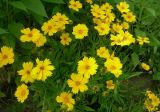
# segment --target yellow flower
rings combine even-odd
[[[97,49],[97,56],[102,57],[100,58],[105,58],[105,59],[109,57],[110,56],[108,48],[107,50],[106,47],[99,47],[101,48]]]
[[[39,39],[38,37],[37,40],[34,41],[34,42],[38,48],[39,47],[44,46],[44,45],[47,41],[46,37],[40,33],[39,35]]]
[[[123,29],[126,30],[128,30],[130,26],[129,25],[127,22],[124,22],[121,24]]]
[[[34,77],[33,79],[31,72],[32,74],[33,63],[31,62],[24,62],[23,65],[23,69],[18,71],[18,74],[22,76],[21,79],[21,81],[24,81],[26,83],[30,82],[34,82]]]
[[[10,64],[14,63],[14,55],[13,48],[7,47],[8,46],[4,46],[1,48],[0,57],[0,68],[8,64]]]
[[[58,96],[57,95],[56,100],[58,103],[62,103],[62,105],[66,107],[68,111],[72,111],[73,109],[74,103],[75,105],[75,101],[72,97],[72,94],[71,93],[63,92]]]
[[[114,23],[113,25],[112,23],[112,30],[117,33],[121,32],[123,28],[123,26],[118,23]]]
[[[88,36],[88,29],[86,25],[84,24],[79,24],[73,27],[73,32],[72,33],[75,37],[77,39],[82,39],[86,36]]]
[[[69,43],[73,40],[69,37],[69,33],[62,33],[62,35],[60,37],[61,41],[60,41],[62,45],[69,45]]]
[[[105,11],[103,10],[102,9],[99,5],[95,4],[91,6],[91,12],[94,17],[99,18],[103,18],[104,19],[105,18],[104,13],[105,15]]]
[[[21,84],[23,85],[18,86],[16,92],[15,93],[15,97],[17,97],[18,102],[19,102],[23,103],[27,98],[29,94],[29,92],[28,88],[25,84]]]
[[[114,85],[113,80],[108,80],[107,82],[106,80],[106,85],[107,83],[106,88],[109,89],[114,89],[115,87],[115,83]]]
[[[88,88],[86,84],[88,83],[88,79],[84,77],[84,76],[80,74],[76,74],[72,73],[71,75],[71,79],[67,80],[67,82],[70,88],[71,87],[72,88],[72,92],[74,93],[78,93],[80,90],[80,92],[84,92],[84,91],[88,90]]]
[[[127,13],[122,15],[122,16],[125,20],[127,22],[131,22],[131,23],[136,21],[136,16],[131,12],[127,12]]]
[[[97,25],[99,26],[95,26],[95,29],[98,31],[99,35],[107,35],[108,34],[110,30],[109,25],[105,24],[102,23],[102,24]]]
[[[117,57],[113,57],[108,59],[107,60],[105,63],[105,67],[108,69],[106,70],[114,74],[117,79],[122,73],[122,69],[121,71],[122,67],[122,64],[119,58]]]
[[[91,57],[87,58],[89,57],[84,57],[82,61],[81,59],[78,63],[78,69],[77,69],[79,74],[83,74],[85,78],[90,78],[90,75],[92,75],[96,74],[98,66],[96,62],[95,58]]]
[[[104,21],[104,23],[108,24],[112,24],[110,23],[113,22],[115,19],[115,14],[110,12],[107,12],[103,15],[105,16]]]
[[[69,8],[75,10],[76,11],[80,11],[78,10],[82,8],[82,5],[79,1],[71,0],[69,2]]]
[[[43,25],[41,28],[43,32],[44,31],[45,36],[47,34],[50,36],[54,36],[52,35],[58,31],[57,25],[56,27],[56,23],[51,20],[48,21],[43,23]]]
[[[117,6],[118,10],[122,13],[124,13],[125,11],[125,13],[130,11],[129,8],[129,4],[128,4],[125,2],[120,2]]]
[[[143,45],[145,43],[150,43],[149,38],[147,37],[142,37],[138,36],[137,42],[138,41],[140,45]]]
[[[36,61],[37,65],[34,69],[33,67],[32,74],[35,79],[44,81],[48,78],[46,77],[50,77],[52,75],[52,71],[55,69],[53,65],[51,65],[51,63],[49,59],[45,59],[44,61],[40,61],[37,57]]]
[[[116,37],[115,35],[111,35],[110,41],[111,39],[112,42],[111,43],[112,47],[113,45],[117,45],[124,46],[129,45],[133,43],[135,43],[135,38],[132,37],[134,36],[127,31],[123,32],[125,31],[120,31],[118,35],[117,33]]]
[[[62,14],[58,12],[57,11],[56,15],[53,16],[52,19],[53,22],[57,22],[57,24],[61,24],[64,25],[69,24],[69,18],[64,14]]]
[[[39,38],[40,31],[38,29],[34,28],[32,30],[29,28],[24,28],[26,29],[22,29],[21,31],[23,34],[20,38],[21,41],[24,42],[29,42],[37,40],[37,38]]]
[[[86,0],[87,3],[92,4],[94,2],[91,0]]]
[[[150,70],[150,66],[145,63],[141,63],[141,66],[144,70],[149,71]]]
[[[105,11],[106,12],[111,12],[113,8],[113,6],[108,3],[104,3],[103,5],[102,3],[101,9]]]

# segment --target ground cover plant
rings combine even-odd
[[[160,82],[159,84],[160,76],[160,32],[159,34],[160,26],[159,20],[160,14],[160,1],[148,0],[1,0],[0,3],[0,112],[65,112],[69,111],[74,112],[160,112]]]

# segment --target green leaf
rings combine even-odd
[[[10,4],[14,7],[18,9],[23,10],[27,12],[27,10],[22,1],[13,1],[15,2],[10,2]]]
[[[43,0],[43,1],[51,3],[61,4],[65,4],[66,3],[62,0]]]
[[[152,16],[156,17],[156,13],[154,9],[152,8],[146,8],[147,11],[151,14],[152,14]]]
[[[140,63],[138,55],[136,53],[132,53],[131,57],[133,65],[136,66]]]
[[[2,34],[9,33],[7,31],[1,28],[0,29],[0,34]]]
[[[3,97],[7,96],[2,92],[0,90],[0,98]]]
[[[44,6],[40,0],[22,0],[23,3],[28,10],[29,8],[29,10],[34,12],[35,13],[44,17],[48,17],[45,9]]]
[[[24,29],[24,25],[21,23],[13,23],[9,24],[8,28],[10,33],[14,35],[15,37],[19,38],[21,34],[21,32],[20,32],[23,27]]]
[[[135,29],[135,32],[136,36],[146,36],[146,33],[143,31],[139,29]]]
[[[160,72],[156,72],[158,73],[153,74],[153,80],[160,80]]]
[[[83,105],[82,107],[85,111],[90,112],[96,111],[90,107]]]

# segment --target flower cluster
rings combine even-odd
[[[151,91],[146,91],[146,95],[147,97],[144,103],[146,109],[150,112],[154,112],[158,110],[158,106],[160,105],[160,99]]]
[[[23,65],[23,69],[18,71],[18,74],[21,75],[21,81],[25,83],[30,83],[28,82],[32,83],[36,80],[38,80],[45,81],[48,77],[52,76],[52,71],[55,69],[53,65],[51,65],[51,63],[49,59],[44,59],[46,60],[42,61],[37,58],[36,61],[37,65],[34,67],[33,68],[33,63],[31,62],[24,62]],[[15,95],[20,102],[23,103],[26,98],[27,100],[27,97],[29,93],[29,91],[27,85],[23,84],[22,85],[18,87],[15,93]]]

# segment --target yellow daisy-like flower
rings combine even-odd
[[[60,37],[61,41],[60,41],[62,45],[69,45],[69,43],[73,40],[69,37],[69,33],[62,33],[62,35]]]
[[[98,24],[100,25],[93,27],[98,31],[99,35],[107,35],[109,33],[110,29],[108,24],[102,24],[104,23],[100,24]]]
[[[29,92],[28,87],[24,84],[23,84],[19,86],[18,87],[15,93],[15,97],[17,97],[18,102],[19,102],[23,103],[27,98],[29,94]]]
[[[94,2],[91,0],[86,0],[87,3],[92,4]]]
[[[81,2],[73,0],[70,0],[69,3],[69,8],[75,10],[76,11],[80,11],[78,10],[82,8],[82,6]]]
[[[115,89],[115,83],[114,85],[113,80],[110,80],[106,81],[106,88],[109,89]]]
[[[130,11],[129,8],[129,4],[126,3],[128,2],[121,2],[118,4],[117,5],[118,10],[122,13],[125,13]]]
[[[43,32],[44,31],[45,36],[47,34],[50,36],[54,36],[52,35],[58,31],[57,25],[56,27],[56,23],[51,20],[48,21],[43,23],[43,25],[41,28]]]
[[[69,24],[69,18],[64,14],[62,14],[58,12],[57,11],[56,16],[55,14],[52,18],[53,21],[59,23],[57,24],[61,24],[64,25]]]
[[[122,73],[122,69],[121,71],[122,67],[122,64],[119,58],[117,57],[113,57],[108,59],[107,60],[105,63],[105,67],[108,69],[106,70],[114,74],[117,79]]]
[[[39,39],[38,37],[37,40],[34,41],[34,42],[38,48],[39,47],[44,46],[44,45],[47,41],[46,37],[40,33],[39,35]]]
[[[62,103],[62,106],[65,106],[67,109],[67,111],[72,111],[75,103],[75,101],[72,97],[72,94],[71,93],[63,92],[58,96],[57,95],[56,100],[58,103]]]
[[[111,12],[113,8],[113,6],[112,5],[108,3],[104,3],[103,5],[102,3],[101,9],[105,11],[106,12]]]
[[[70,88],[71,87],[72,88],[72,92],[74,93],[78,93],[80,90],[80,92],[84,92],[84,91],[88,90],[88,88],[86,84],[88,83],[88,79],[84,77],[84,76],[80,74],[76,74],[72,73],[71,75],[71,79],[67,80],[67,82]]]
[[[123,28],[123,26],[122,25],[118,23],[114,23],[113,25],[112,23],[112,30],[117,33],[121,32]]]
[[[110,56],[108,48],[107,50],[106,47],[99,47],[101,48],[97,49],[97,56],[102,57],[100,58],[105,58],[105,59],[109,57]]]
[[[130,26],[129,25],[127,22],[124,22],[121,24],[123,29],[126,30],[128,30]]]
[[[90,78],[90,75],[92,75],[96,74],[98,68],[98,64],[96,62],[95,58],[91,57],[87,58],[89,57],[84,57],[83,59],[78,62],[78,69],[77,70],[79,74],[83,74],[85,78]]]
[[[125,20],[126,22],[130,22],[131,23],[136,21],[136,17],[132,12],[128,12],[122,15],[122,16]]]
[[[51,63],[49,59],[45,59],[44,61],[40,61],[37,57],[36,61],[37,65],[34,69],[33,67],[32,74],[35,79],[45,81],[47,78],[48,77],[52,76],[52,71],[55,69],[53,65],[51,65]]]
[[[99,5],[95,4],[93,5],[91,5],[91,11],[92,15],[96,18],[99,18],[104,19],[105,18],[104,13],[105,15],[105,11],[103,10],[102,9]]]
[[[31,73],[32,73],[33,63],[31,62],[24,62],[23,65],[23,69],[18,71],[18,74],[22,76],[21,78],[21,82],[22,81],[26,83],[30,82],[34,82],[34,79]]]
[[[82,39],[86,36],[88,36],[88,29],[86,25],[84,24],[79,24],[73,27],[73,32],[72,33],[75,37],[77,39]]]
[[[137,40],[139,43],[139,45],[143,45],[145,43],[150,43],[149,38],[147,37],[141,37],[139,35]]]
[[[144,70],[149,71],[150,70],[150,66],[149,65],[145,63],[141,63],[141,66]]]
[[[26,29],[22,29],[21,31],[23,34],[20,38],[21,41],[24,42],[29,42],[37,40],[37,38],[39,38],[40,31],[38,29],[34,28],[32,30],[29,28],[24,28]]]
[[[7,47],[8,46],[4,46],[1,48],[0,57],[0,68],[8,64],[10,64],[14,63],[14,55],[13,48]]]

